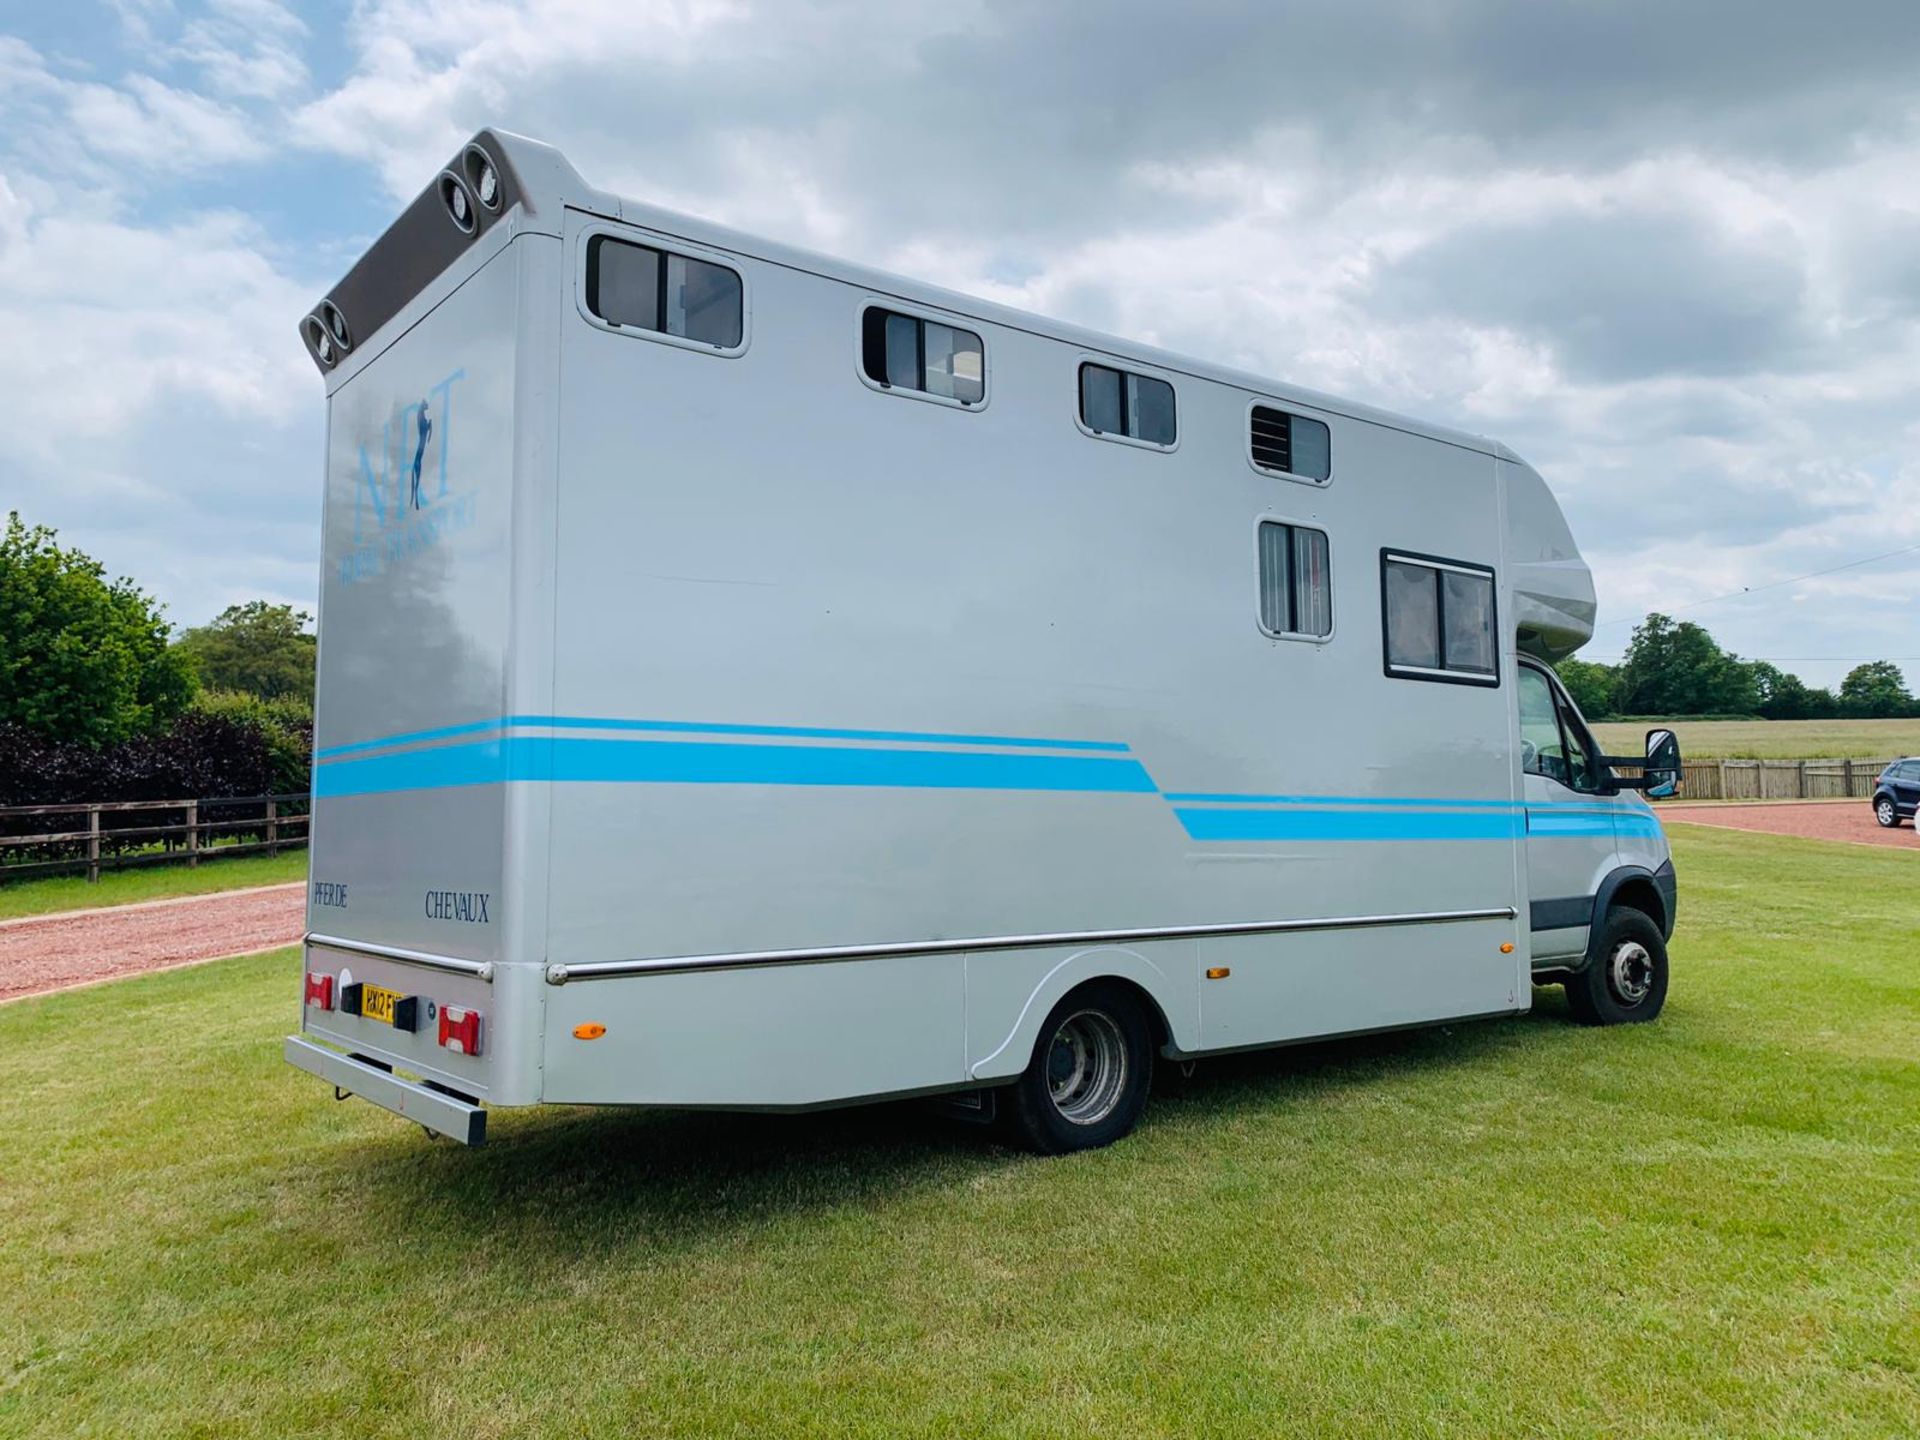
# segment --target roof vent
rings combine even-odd
[[[503,190],[498,167],[485,149],[475,143],[468,146],[463,156],[463,168],[472,191],[482,208],[491,213],[500,211],[502,202]]]
[[[1255,405],[1250,410],[1249,444],[1252,462],[1257,468],[1323,484],[1330,478],[1330,432],[1326,423],[1265,406]]]
[[[474,203],[464,180],[452,170],[442,171],[439,181],[439,189],[444,206],[455,224],[461,231],[470,235],[475,232],[477,216]]]
[[[319,307],[318,314],[338,349],[342,354],[352,348],[353,341],[345,316],[331,300],[324,300]]]
[[[331,368],[337,364],[340,358],[340,350],[329,333],[328,328],[318,314],[309,314],[302,323],[302,329],[310,349],[323,368]]]

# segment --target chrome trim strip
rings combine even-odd
[[[305,945],[322,945],[331,948],[419,965],[452,973],[470,975],[491,983],[495,967],[492,962],[481,962],[332,936],[310,931],[303,939]]]
[[[1006,950],[1070,944],[1101,944],[1153,940],[1385,927],[1517,918],[1518,911],[1508,906],[1486,909],[1196,925],[968,938],[610,961],[549,965],[544,975],[549,984],[562,985],[573,981],[713,969],[755,968],[976,951]]]

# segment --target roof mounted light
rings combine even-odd
[[[311,314],[302,321],[302,329],[310,349],[322,366],[330,368],[338,363],[341,353],[328,331],[328,327],[317,314]]]
[[[463,179],[452,170],[442,171],[438,184],[443,204],[456,226],[464,233],[472,234],[476,227],[477,216],[473,200]]]
[[[503,188],[498,167],[488,152],[477,143],[468,146],[463,156],[463,167],[472,192],[481,206],[490,213],[500,211],[503,198]]]
[[[353,343],[352,336],[345,317],[339,308],[329,299],[322,302],[318,313],[327,330],[341,353],[351,350]]]

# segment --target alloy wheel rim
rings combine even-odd
[[[1088,1010],[1074,1013],[1057,1028],[1049,1047],[1047,1063],[1048,1090],[1053,1106],[1064,1119],[1076,1125],[1094,1125],[1108,1118],[1118,1107],[1127,1082],[1128,1060],[1123,1034],[1114,1018],[1100,1011]]]
[[[1653,984],[1653,964],[1651,955],[1645,946],[1636,941],[1626,941],[1615,948],[1609,963],[1609,984],[1615,995],[1625,1006],[1636,1006],[1647,998]]]

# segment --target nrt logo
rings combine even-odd
[[[340,579],[349,584],[375,578],[387,567],[473,524],[476,495],[452,491],[451,464],[454,386],[465,377],[464,369],[457,369],[428,389],[422,398],[405,405],[383,423],[377,463],[363,442],[358,448],[354,501],[353,548],[340,561]]]

